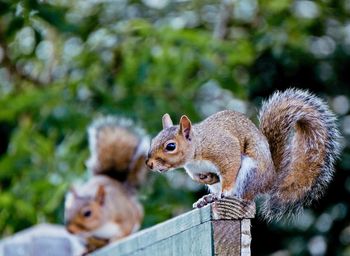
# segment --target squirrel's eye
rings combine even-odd
[[[169,143],[167,144],[165,149],[168,151],[174,151],[176,148],[176,144],[172,142],[173,143]]]
[[[87,210],[83,212],[83,216],[87,218],[91,216],[92,212],[91,210]]]

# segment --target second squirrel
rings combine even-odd
[[[104,117],[93,122],[88,129],[88,137],[91,156],[86,163],[88,170],[92,176],[85,184],[71,189],[66,198],[65,207],[65,223],[68,231],[81,237],[85,240],[88,253],[111,242],[126,236],[138,230],[141,225],[143,218],[143,209],[136,196],[136,189],[144,180],[146,172],[146,168],[144,164],[149,145],[149,139],[143,130],[137,126],[129,119],[110,117]]]
[[[130,193],[121,183],[105,175],[96,175],[83,185],[78,187],[72,188],[66,199],[65,206],[65,221],[66,227],[69,232],[78,236],[86,240],[87,246],[87,251],[90,252],[118,239],[122,238],[138,230],[141,224],[143,217],[143,210],[134,193]]]
[[[193,125],[187,116],[182,116],[178,125],[174,125],[168,114],[163,115],[163,130],[153,139],[146,164],[151,169],[163,172],[180,167],[184,167],[191,178],[204,184],[208,184],[211,194],[205,196],[196,203],[195,207],[201,207],[222,197],[235,196],[248,200],[252,200],[261,193],[268,196],[262,214],[268,220],[280,218],[286,214],[297,212],[303,205],[307,205],[322,195],[334,172],[334,164],[340,153],[339,141],[340,137],[334,116],[322,100],[305,91],[290,89],[283,92],[276,92],[263,106],[260,112],[260,125],[259,129],[243,114],[228,110],[216,113],[199,123]]]

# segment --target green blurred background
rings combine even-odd
[[[255,121],[261,101],[277,89],[293,87],[306,88],[327,100],[337,115],[344,138],[344,150],[333,181],[325,197],[293,221],[267,224],[257,218],[253,223],[252,255],[350,255],[350,70],[350,1],[322,0],[315,1],[271,0],[226,0],[220,1],[198,0],[193,1],[181,0],[37,0],[12,1],[0,0],[0,235],[4,237],[35,224],[45,222],[63,223],[63,196],[71,183],[88,177],[84,163],[88,156],[86,126],[95,118],[104,114],[114,114],[130,117],[143,126],[153,137],[161,128],[161,115],[168,111],[176,121],[185,112],[194,121],[198,121],[215,112],[227,108],[244,112]],[[175,171],[167,175],[151,174],[139,195],[147,211],[143,227],[150,226],[189,210],[196,199],[205,193],[205,189],[191,181],[182,171]]]

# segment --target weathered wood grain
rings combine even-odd
[[[255,207],[254,203],[248,202],[233,198],[225,198],[210,205],[192,211],[137,233],[99,250],[93,253],[94,256],[110,256],[114,255],[123,256],[169,256],[186,255],[197,256],[216,255],[220,256],[231,255],[242,255],[246,256],[250,255],[250,222],[249,218],[253,218],[255,214]]]
[[[250,246],[252,238],[251,235],[251,223],[250,219],[243,219],[241,222],[241,256],[250,256],[251,254]]]
[[[223,256],[240,255],[241,247],[241,220],[217,220],[212,222],[213,228],[214,252],[215,255]]]
[[[145,256],[149,255],[154,256],[183,256],[188,255],[213,256],[212,252],[213,246],[212,247],[211,225],[209,221],[200,225],[191,228],[187,230],[148,246],[144,248],[139,248],[129,254],[123,254],[117,253],[105,254],[103,255],[114,256],[116,255],[121,256]]]
[[[114,247],[117,252],[118,250],[118,255],[130,255],[127,253],[131,253],[140,248],[146,248],[146,247],[173,236],[177,234],[185,231],[191,228],[204,223],[210,221],[212,217],[210,205],[205,207],[200,209],[196,209],[192,211],[167,221],[159,224],[130,236],[115,243],[96,252],[94,255],[111,255],[106,252]]]
[[[229,220],[234,220],[248,218],[254,218],[256,211],[255,203],[250,201],[246,201],[235,198],[224,198],[212,204],[213,218],[218,220],[222,219]]]

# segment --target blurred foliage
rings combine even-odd
[[[335,176],[326,197],[291,223],[279,223],[267,224],[256,219],[253,224],[253,255],[350,255],[350,206],[349,202],[350,184],[350,116],[349,112],[350,74],[347,69],[350,65],[350,1],[264,0],[195,1],[147,0],[140,1],[116,0],[50,0],[44,1],[28,0],[18,1],[0,0],[0,233],[5,236],[39,222],[45,221],[62,223],[62,210],[65,191],[74,180],[87,178],[84,162],[88,156],[85,127],[96,117],[103,114],[113,114],[131,117],[154,135],[160,130],[160,116],[168,111],[176,121],[185,112],[195,121],[224,108],[239,110],[254,118],[261,101],[275,90],[291,87],[307,88],[328,100],[331,106],[338,115],[344,138],[344,152]],[[204,191],[202,187],[195,184],[179,170],[164,176],[152,174],[140,193],[146,212],[144,228],[191,209],[192,204]]]

